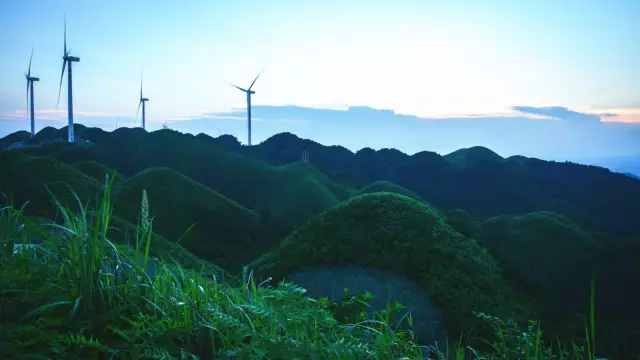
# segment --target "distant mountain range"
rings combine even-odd
[[[24,150],[39,155],[53,155],[63,160],[95,160],[130,176],[143,169],[143,162],[132,167],[131,158],[154,154],[152,158],[140,159],[150,165],[175,167],[171,164],[180,154],[185,158],[214,156],[208,146],[213,146],[244,155],[243,160],[232,160],[233,156],[214,155],[232,167],[231,161],[244,162],[253,159],[276,165],[285,165],[300,162],[303,150],[309,151],[311,164],[320,171],[326,173],[332,180],[357,188],[379,181],[390,181],[411,191],[441,210],[465,209],[479,218],[536,211],[554,211],[565,215],[593,230],[623,236],[640,231],[640,211],[637,205],[640,201],[640,182],[634,177],[615,173],[605,168],[568,162],[556,162],[518,156],[504,158],[484,147],[462,149],[444,156],[426,150],[410,156],[394,149],[374,150],[366,147],[354,153],[341,146],[327,146],[286,133],[277,134],[257,145],[250,147],[242,146],[234,136],[224,135],[215,138],[205,134],[193,135],[164,130],[149,133],[139,128],[121,128],[109,133],[97,128],[89,128],[76,124],[76,137],[98,144],[94,148],[81,154],[69,147],[59,154],[37,148]],[[0,141],[4,148],[21,141],[23,147],[66,137],[66,128],[56,129],[48,127],[37,133],[32,139],[26,131],[11,134]],[[245,189],[239,190],[238,183],[229,183],[226,195],[250,208],[266,196],[262,192],[253,194]],[[209,171],[199,170],[195,173],[186,170],[182,173],[218,190],[222,184],[218,176],[206,175]],[[263,165],[254,162],[251,166],[259,168]],[[187,145],[179,148],[177,140]],[[330,201],[337,202],[343,195]],[[144,136],[154,140],[141,140]],[[181,168],[187,164],[175,164]]]

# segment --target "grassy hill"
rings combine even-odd
[[[5,311],[0,312],[0,325],[3,330],[3,359],[42,358],[184,358],[215,359],[219,358],[320,359],[424,359],[426,349],[431,355],[446,356],[440,351],[418,346],[411,332],[398,331],[381,310],[372,317],[360,313],[357,322],[338,321],[338,315],[349,309],[350,302],[337,304],[306,298],[303,289],[282,282],[278,287],[257,286],[253,277],[244,278],[241,284],[152,258],[125,246],[112,246],[106,236],[109,228],[123,223],[95,222],[90,218],[106,219],[111,210],[106,195],[97,209],[67,219],[62,226],[68,229],[83,229],[58,238],[49,237],[40,250],[0,251],[2,306]],[[446,343],[446,348],[456,354],[463,354],[469,350],[488,360],[504,359],[505,354],[552,354],[547,345],[525,341],[535,334],[529,329],[521,335],[517,332],[508,339],[498,336],[492,350],[486,353],[470,348],[466,341]],[[11,233],[24,219],[15,208],[0,208],[0,250],[17,240],[28,240],[28,234]],[[499,334],[506,334],[513,329],[499,319],[488,319]],[[147,261],[153,261],[152,276],[143,269],[149,269]],[[575,360],[583,352],[571,350]],[[128,266],[139,262],[140,268]]]
[[[278,249],[262,257],[252,264],[261,276],[280,279],[298,268],[313,266],[340,266],[344,265],[371,266],[403,275],[423,285],[438,306],[444,310],[444,318],[447,329],[456,331],[480,325],[480,321],[472,315],[473,311],[486,312],[496,315],[517,313],[524,310],[513,306],[516,297],[503,277],[497,263],[488,252],[473,241],[457,233],[445,223],[438,213],[428,205],[405,196],[388,193],[374,193],[354,197],[326,211],[295,231],[283,241]]]
[[[100,182],[84,173],[77,168],[107,169],[95,163],[84,163],[77,167],[66,164],[50,157],[35,157],[16,151],[0,151],[0,193],[4,193],[13,205],[19,206],[28,201],[24,211],[26,215],[63,220],[47,189],[49,188],[63,206],[67,206],[77,211],[79,206],[71,188],[85,206],[86,202],[94,203],[103,186],[104,176]],[[135,185],[150,186],[149,193],[152,201],[156,201],[158,210],[166,205],[167,195],[159,196],[157,189],[162,189],[162,171],[152,171],[146,175],[154,174],[158,176],[152,180],[147,176],[141,175],[120,190],[118,198],[118,207],[115,211],[114,222],[123,230],[132,230],[140,214],[141,189]],[[206,265],[210,270],[211,266],[203,261],[210,253],[215,251],[212,246],[204,246],[209,250],[199,253],[199,259],[179,246],[172,246],[167,237],[174,242],[190,224],[187,220],[178,223],[175,214],[166,211],[157,211],[159,219],[156,230],[162,230],[164,237],[155,234],[151,253],[161,258],[174,257],[187,267]],[[210,234],[200,236],[209,239],[211,234],[217,236],[216,249],[246,244],[236,242],[240,235],[239,228],[255,232],[260,231],[255,225],[258,217],[254,212],[249,218],[238,216],[243,211],[231,212],[229,208],[225,208],[222,217],[228,222],[224,224],[217,223],[215,218],[206,218],[205,226],[218,225],[216,230],[209,228]],[[188,214],[196,222],[199,218],[193,215],[199,211],[199,215],[207,217],[208,206],[197,208],[181,199],[173,197],[172,207]],[[200,203],[215,204],[210,198],[202,195],[214,192],[201,186],[194,196]],[[178,179],[183,181],[184,176],[171,174],[163,179],[174,180],[172,184],[164,183],[165,187],[171,185],[175,195],[180,188]],[[243,250],[246,254],[242,261],[249,261],[257,256],[253,251],[260,251],[260,246]],[[113,233],[114,240],[120,243],[125,243],[125,234]],[[184,245],[191,245],[196,252],[203,248],[192,245],[190,237]],[[224,266],[237,259],[230,255],[228,262],[220,261]],[[182,189],[193,186],[193,181],[186,179],[186,185]],[[226,232],[226,237],[221,241],[220,237]],[[152,202],[152,210],[157,206]],[[246,224],[237,223],[247,220]],[[200,234],[198,229],[194,234]],[[134,236],[131,232],[128,237]],[[230,241],[231,236],[235,241]]]
[[[66,162],[93,160],[129,176],[149,167],[167,166],[213,189],[258,212],[271,213],[291,229],[325,208],[312,209],[295,220],[282,215],[283,211],[292,214],[293,207],[266,201],[264,192],[258,191],[257,179],[279,185],[267,191],[284,191],[277,197],[288,198],[287,181],[298,182],[286,171],[276,171],[277,167],[298,162],[303,148],[311,153],[311,163],[326,179],[318,182],[320,187],[296,198],[311,197],[311,203],[322,204],[325,191],[343,185],[351,189],[364,187],[378,181],[389,181],[414,193],[443,211],[462,209],[472,212],[481,219],[510,214],[521,214],[538,211],[550,211],[562,214],[586,229],[619,236],[640,234],[640,209],[635,204],[640,203],[640,181],[599,167],[547,161],[517,156],[504,159],[486,148],[474,147],[457,151],[445,156],[425,151],[410,156],[394,149],[362,149],[355,154],[340,146],[326,146],[285,133],[275,135],[258,145],[250,147],[242,146],[230,136],[215,138],[202,134],[196,136],[165,130],[148,133],[141,129],[120,128],[110,133],[77,125],[76,132],[95,143],[88,152],[66,144],[52,144],[42,148],[24,149],[31,154],[54,156]],[[63,131],[46,128],[35,136],[48,139]],[[336,198],[344,200],[346,194],[333,192]],[[229,176],[220,176],[217,170]]]
[[[175,242],[195,223],[194,228],[182,238],[180,244],[203,259],[209,260],[223,267],[239,272],[242,265],[257,257],[269,244],[264,242],[262,230],[266,228],[257,213],[175,171],[165,167],[156,167],[143,170],[126,181],[115,195],[114,211],[128,221],[135,223],[138,219],[143,189],[146,189],[149,202],[149,215],[154,218],[154,231]]]
[[[94,161],[80,161],[70,164],[75,168],[87,175],[93,178],[98,182],[103,183],[106,175],[112,176],[115,171],[102,164],[98,163]],[[120,186],[127,179],[119,173],[116,173],[115,176],[114,184],[116,188]]]
[[[550,212],[536,212],[518,216],[504,216],[491,218],[479,224],[477,228],[477,235],[481,241],[502,264],[506,274],[511,278],[514,285],[530,292],[531,296],[545,299],[554,309],[572,307],[587,313],[588,309],[584,300],[588,295],[590,277],[595,274],[597,257],[597,243],[594,236],[563,216]]]
[[[160,259],[168,263],[177,263],[184,268],[201,272],[207,276],[215,276],[230,283],[236,283],[237,281],[235,274],[226,271],[213,262],[207,261],[195,255],[186,249],[181,245],[168,240],[154,231],[151,236],[150,256]],[[132,223],[124,220],[117,216],[111,216],[111,222],[112,226],[107,234],[108,238],[118,244],[126,245],[131,248],[135,247],[136,235],[138,232],[138,227]],[[154,222],[154,228],[158,223]]]
[[[25,210],[27,214],[35,215],[49,218],[55,215],[57,208],[52,202],[47,187],[52,191],[63,205],[77,208],[77,202],[69,189],[73,189],[83,202],[94,198],[100,186],[99,182],[75,168],[50,157],[38,157],[30,156],[18,151],[0,151],[0,192],[5,194],[12,199],[13,204],[19,206],[28,201],[29,203]]]
[[[637,205],[640,201],[640,181],[599,167],[560,162],[546,161],[518,156],[503,159],[488,149],[477,147],[461,150],[445,156],[426,151],[410,155],[389,149],[376,150],[364,149],[354,153],[342,147],[328,146],[285,133],[276,135],[253,147],[235,150],[273,164],[285,164],[299,160],[301,148],[307,148],[311,154],[311,162],[334,178],[350,183],[359,188],[378,181],[390,181],[411,191],[443,211],[455,209],[465,209],[482,218],[510,214],[521,214],[538,211],[552,211],[568,217],[587,229],[619,236],[626,236],[640,233],[640,209]],[[220,141],[219,146],[226,145]]]
[[[115,206],[109,238],[121,245],[130,243],[140,211],[142,189],[146,189],[154,224],[150,255],[166,260],[176,258],[184,267],[197,268],[233,280],[241,265],[259,258],[254,264],[262,275],[280,277],[303,265],[340,265],[373,266],[399,273],[422,284],[445,311],[448,328],[470,330],[482,327],[469,309],[487,312],[509,319],[514,312],[520,320],[531,312],[530,301],[535,296],[556,312],[582,310],[588,297],[582,285],[593,264],[598,271],[598,310],[611,332],[599,336],[617,347],[616,339],[631,339],[637,331],[632,320],[640,294],[627,284],[640,278],[636,260],[640,251],[633,233],[638,226],[638,180],[598,168],[517,157],[503,159],[483,148],[464,149],[444,157],[428,151],[409,156],[393,149],[363,149],[354,154],[341,147],[327,147],[283,133],[257,146],[244,147],[231,137],[195,136],[164,130],[149,133],[141,129],[121,129],[111,132],[76,125],[77,135],[89,141],[71,145],[64,142],[0,152],[0,191],[13,196],[16,206],[29,199],[27,214],[52,218],[57,211],[43,185],[48,185],[65,205],[76,205],[66,185],[70,185],[83,200],[94,202],[103,187],[104,173],[118,170],[113,193]],[[66,137],[66,129],[46,128],[30,143]],[[550,317],[543,311],[548,336],[564,325],[566,316]],[[632,234],[621,239],[594,234],[594,228],[614,234]],[[311,163],[297,162],[302,147],[310,151]],[[176,245],[181,234],[195,222],[196,226]],[[611,315],[622,308],[626,315]]]
[[[85,148],[75,146],[54,144],[35,149],[27,149],[23,151],[37,154],[50,151],[50,146],[57,158],[65,162],[90,161],[98,162],[127,176],[131,176],[147,168],[161,166],[170,168],[236,201],[246,207],[262,214],[266,214],[286,229],[290,230],[341,200],[348,198],[351,189],[336,182],[322,172],[310,165],[301,165],[273,166],[246,156],[224,150],[217,146],[171,130],[161,130],[151,133],[132,136],[126,141],[120,140],[126,136],[111,137],[107,140]],[[124,135],[128,130],[120,130]]]
[[[1,139],[0,140],[0,150],[5,149],[15,143],[27,141],[31,137],[30,132],[22,130],[8,135]]]
[[[468,148],[460,149],[449,154],[443,156],[445,160],[450,162],[461,169],[485,164],[491,162],[501,162],[505,159],[487,148],[479,146]]]

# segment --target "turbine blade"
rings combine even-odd
[[[142,103],[142,99],[141,101],[140,99],[138,109],[136,115],[136,123],[137,125],[137,120],[139,113],[140,107]]]
[[[26,76],[30,77],[30,70],[32,62],[32,60],[34,50],[32,46],[32,53],[31,53],[29,65],[28,70],[28,75]]]
[[[58,109],[59,102],[60,98],[61,87],[64,74],[65,67],[66,63],[66,59],[62,61],[64,62],[63,63],[61,76],[59,88],[58,100],[57,101],[56,109]]]
[[[140,96],[141,100],[143,98],[143,94],[142,90],[143,84],[143,71],[141,74],[141,81]]]
[[[264,70],[264,67],[256,77],[249,88],[250,91],[251,89]]]
[[[66,41],[66,12],[64,15],[64,52],[65,56],[68,55]]]
[[[240,90],[244,92],[248,92],[248,90],[242,88],[236,85],[232,84],[229,84],[234,87],[235,87]]]

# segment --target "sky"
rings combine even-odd
[[[74,119],[82,124],[110,129],[116,126],[140,126],[136,119],[141,77],[144,73],[144,96],[150,99],[145,110],[149,130],[167,124],[180,131],[233,134],[246,143],[246,96],[229,84],[247,87],[264,67],[264,72],[253,87],[254,144],[276,133],[287,131],[328,144],[339,144],[351,149],[393,147],[409,153],[425,150],[441,152],[477,145],[487,146],[504,155],[524,154],[545,158],[585,158],[640,155],[640,20],[640,1],[463,0],[331,1],[224,1],[202,0],[106,1],[0,0],[0,137],[20,129],[28,130],[25,74],[33,47],[32,75],[41,77],[35,85],[36,129],[53,123],[57,128],[66,125],[66,73],[57,107],[62,66],[64,15],[67,20],[67,45],[81,61],[73,64]]]

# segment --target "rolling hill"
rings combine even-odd
[[[602,232],[616,236],[627,236],[640,233],[640,209],[637,205],[640,201],[640,181],[625,175],[615,173],[603,168],[566,162],[556,162],[516,156],[503,159],[486,148],[476,147],[460,150],[445,156],[426,151],[408,155],[392,149],[375,150],[366,148],[354,153],[342,147],[322,145],[288,133],[278,134],[251,148],[242,148],[236,151],[273,164],[284,164],[297,161],[303,148],[309,149],[313,164],[334,178],[360,188],[377,181],[390,181],[413,192],[441,210],[464,209],[483,219],[501,215],[522,214],[538,211],[552,211],[568,217],[587,229]],[[222,148],[229,141],[216,143]]]
[[[16,205],[28,200],[27,214],[49,218],[55,215],[45,184],[66,204],[76,205],[67,184],[84,200],[94,201],[106,174],[116,170],[114,222],[126,232],[109,234],[120,244],[135,232],[142,191],[146,189],[154,222],[153,257],[174,258],[191,267],[206,267],[210,274],[238,273],[240,266],[258,258],[253,264],[267,276],[284,276],[302,266],[375,267],[405,276],[422,285],[444,309],[448,329],[478,325],[468,311],[471,306],[504,315],[524,309],[510,307],[515,296],[522,299],[527,314],[533,307],[545,317],[547,335],[564,326],[575,310],[585,309],[585,277],[593,272],[597,279],[599,324],[605,327],[600,337],[612,346],[633,346],[636,333],[633,317],[640,293],[628,284],[640,278],[636,260],[640,253],[639,180],[598,167],[544,161],[515,155],[505,159],[485,148],[474,147],[443,156],[425,151],[410,156],[393,149],[362,149],[355,154],[340,146],[325,146],[287,134],[279,134],[258,145],[246,148],[231,136],[188,135],[169,130],[152,131],[121,128],[112,133],[76,125],[80,143],[65,144],[66,129],[46,128],[26,141],[24,131],[0,140],[3,145],[24,141],[25,147],[0,152],[0,191],[13,198]],[[311,163],[298,162],[302,148],[310,151]],[[198,223],[178,244],[174,244],[191,224]],[[529,306],[533,297],[539,301]]]
[[[555,308],[577,308],[584,312],[588,311],[584,299],[588,297],[589,279],[596,271],[595,265],[597,260],[597,238],[565,217],[551,212],[535,212],[518,216],[501,216],[488,219],[478,225],[476,233],[481,241],[502,264],[506,274],[511,278],[514,285],[530,292],[531,296],[544,299]]]
[[[478,146],[468,148],[460,149],[444,156],[444,159],[461,169],[465,169],[469,167],[481,166],[486,163],[498,163],[504,161],[504,158],[503,158],[494,152],[484,147]]]
[[[35,157],[16,151],[0,151],[0,193],[5,194],[12,199],[14,205],[19,206],[28,201],[29,202],[25,210],[26,214],[39,216],[47,218],[55,216],[56,207],[52,202],[47,187],[63,205],[68,205],[77,210],[77,202],[71,192],[71,188],[82,201],[94,198],[100,186],[99,182],[70,165],[61,162],[51,157]]]
[[[101,141],[85,148],[66,144],[53,144],[37,148],[23,150],[31,154],[39,154],[48,153],[65,162],[94,161],[116,170],[126,176],[132,176],[138,172],[151,167],[168,167],[230,198],[248,208],[260,213],[264,213],[289,231],[296,226],[348,197],[352,189],[333,180],[321,171],[309,164],[288,164],[281,166],[274,166],[246,156],[225,150],[217,146],[171,130],[162,130],[151,133],[135,134],[129,137],[123,136],[127,130],[114,131],[108,140]]]
[[[268,222],[262,223],[260,217],[257,213],[173,170],[165,167],[154,167],[143,170],[126,181],[115,195],[114,212],[130,222],[137,223],[139,215],[143,189],[146,190],[149,203],[149,215],[154,218],[153,231],[175,242],[182,238],[180,244],[201,258],[212,262],[233,272],[239,272],[242,265],[257,257],[270,245],[274,244],[275,238],[268,239]],[[182,237],[192,224],[196,224],[194,228]]]
[[[473,316],[472,311],[482,311],[494,314],[505,312],[511,314],[525,310],[512,307],[516,296],[500,272],[498,264],[489,253],[474,241],[459,234],[446,224],[440,215],[428,205],[405,196],[391,193],[373,193],[354,197],[324,212],[296,230],[283,241],[278,249],[265,255],[251,264],[263,278],[272,277],[277,281],[294,271],[304,267],[342,266],[346,265],[369,266],[406,276],[422,285],[433,298],[435,303],[443,310],[445,327],[452,331],[461,331],[462,324],[480,326],[480,320]]]

